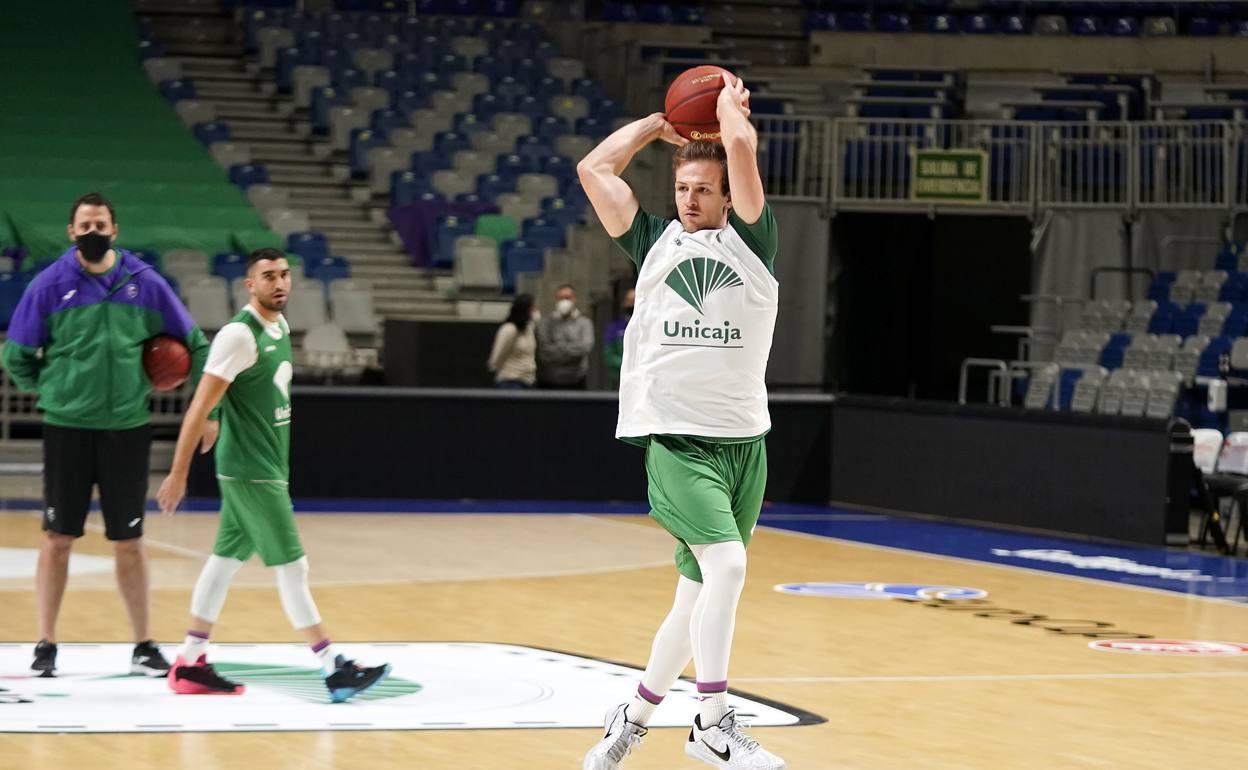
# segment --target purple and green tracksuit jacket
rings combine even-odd
[[[111,272],[94,276],[81,267],[73,247],[36,276],[24,292],[13,315],[0,359],[15,384],[24,391],[37,392],[45,423],[62,427],[122,431],[149,423],[151,386],[141,363],[143,341],[162,333],[185,342],[192,356],[191,375],[196,381],[201,375],[210,344],[164,278],[154,268],[121,249],[115,249],[117,261]]]

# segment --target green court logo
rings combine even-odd
[[[710,258],[697,257],[688,259],[676,266],[666,278],[665,283],[700,314],[704,314],[704,304],[707,297],[719,290],[743,285],[743,281],[733,269],[726,264]]]

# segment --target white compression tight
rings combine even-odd
[[[309,564],[305,556],[295,561],[273,568],[276,575],[280,598],[284,611],[295,629],[302,629],[319,624],[321,619],[308,587]]]
[[[668,615],[660,626],[653,642],[650,658],[642,679],[642,685],[653,694],[662,697],[670,690],[693,656],[690,634],[690,625],[696,602],[703,585],[682,575],[678,581],[674,604]]]
[[[718,682],[727,680],[728,661],[735,625],[735,615],[746,574],[746,552],[742,543],[733,541],[692,547],[703,575],[703,584],[680,576],[673,606],[656,634],[642,684],[650,692],[661,697],[668,692],[690,661],[694,659],[698,682]]]
[[[690,624],[690,631],[697,681],[701,683],[725,682],[728,678],[728,666],[735,625],[736,612],[746,577],[746,549],[739,540],[691,547],[703,576],[703,587],[696,601]]]
[[[213,624],[217,622],[231,583],[235,575],[244,563],[238,560],[211,554],[200,575],[193,590],[191,604],[191,613],[196,617]]]
[[[233,578],[244,563],[236,559],[212,555],[205,565],[197,581],[192,594],[191,611],[194,616],[213,624],[217,622]],[[321,619],[309,590],[307,581],[309,568],[306,556],[293,562],[273,568],[283,609],[294,628],[301,629],[321,623]]]

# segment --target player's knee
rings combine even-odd
[[[306,555],[292,562],[275,566],[273,568],[279,582],[286,585],[297,585],[306,583],[309,572],[309,566]]]
[[[142,554],[142,538],[129,538],[131,539],[113,541],[113,546],[116,555],[132,557]]]
[[[741,542],[735,542],[718,543],[708,547],[703,555],[702,564],[703,574],[710,580],[715,582],[743,585],[745,580],[747,568],[746,550]]]
[[[44,543],[45,547],[56,553],[69,553],[72,549],[75,538],[71,535],[67,535],[48,531],[45,534],[45,539]]]

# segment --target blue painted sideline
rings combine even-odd
[[[1016,532],[958,523],[920,520],[819,506],[768,503],[759,523],[772,528],[851,542],[1068,575],[1183,594],[1248,601],[1248,560],[1183,550],[1116,544],[1091,543],[1085,540]],[[635,502],[364,499],[296,499],[295,508],[299,513],[444,514],[550,515],[563,514],[643,515],[649,512],[648,504]],[[217,512],[219,500],[195,497],[184,502],[182,510],[190,512]],[[31,499],[0,499],[0,510],[40,510],[42,501]],[[863,574],[856,579],[869,582],[891,582],[898,576],[883,574]],[[150,501],[148,511],[157,510]]]

